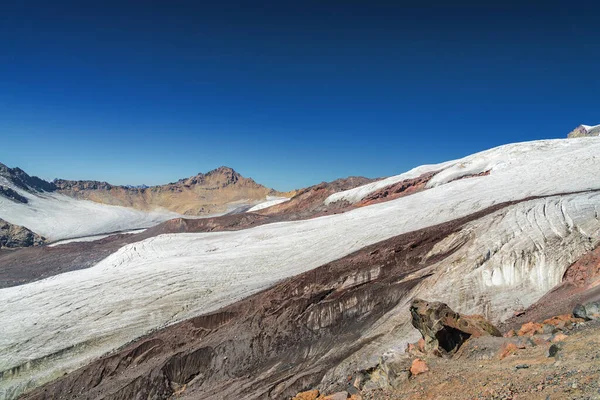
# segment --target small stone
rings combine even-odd
[[[557,333],[557,328],[555,326],[548,324],[543,324],[542,327],[542,333],[547,334],[554,334],[556,331]]]
[[[519,370],[520,369],[528,369],[530,366],[527,364],[519,364],[515,366],[515,369]]]
[[[498,356],[500,360],[502,360],[508,356],[513,354],[517,351],[517,346],[513,343],[507,343],[500,348]]]
[[[291,400],[315,400],[319,397],[320,393],[319,390],[310,390],[312,391],[307,391],[299,393]]]
[[[425,372],[429,371],[429,369],[425,361],[417,358],[412,363],[410,370],[411,374],[415,376]]]
[[[547,357],[555,357],[558,353],[560,349],[560,348],[557,344],[553,344],[548,348],[547,353]]]
[[[420,351],[424,353],[425,351],[425,340],[422,338],[420,338],[417,343],[417,349]]]

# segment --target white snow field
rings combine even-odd
[[[537,196],[582,192],[578,194],[535,200],[506,208],[502,218],[495,214],[473,222],[470,240],[478,240],[464,249],[466,256],[438,266],[437,273],[416,289],[442,298],[443,290],[452,294],[454,300],[448,302],[459,310],[488,307],[487,312],[497,315],[534,301],[557,282],[569,261],[598,241],[600,198],[593,190],[600,190],[600,138],[537,141],[504,146],[445,164],[449,169],[432,180],[430,189],[391,201],[359,208],[350,212],[302,221],[269,224],[243,231],[163,235],[125,246],[89,269],[74,271],[24,285],[0,290],[2,331],[0,335],[0,371],[4,371],[0,386],[0,397],[13,398],[27,388],[49,381],[158,327],[217,309],[272,285],[280,280],[314,268],[384,239],[465,216],[499,203]],[[522,287],[532,293],[513,292],[521,304],[512,303],[500,292]],[[482,170],[491,170],[490,175],[458,180],[451,179],[464,172],[469,175]],[[532,256],[524,259],[519,256],[524,248],[533,248]],[[483,304],[476,303],[478,293],[485,293]],[[389,321],[402,317],[390,314]],[[383,323],[372,329],[382,329],[387,326]],[[446,282],[444,276],[459,283]],[[452,246],[445,241],[439,246]]]
[[[548,197],[521,202],[507,207],[467,224],[459,231],[436,244],[427,257],[451,253],[451,255],[428,267],[405,277],[406,281],[420,277],[429,276],[406,295],[404,300],[362,334],[361,340],[370,344],[351,356],[322,379],[324,383],[338,376],[345,376],[358,368],[370,368],[379,364],[382,354],[385,359],[403,355],[407,344],[417,341],[421,334],[412,326],[409,308],[411,300],[416,297],[430,301],[440,301],[446,303],[455,311],[466,314],[480,314],[496,323],[512,316],[514,311],[525,309],[562,281],[563,274],[571,264],[600,244],[600,191]]]
[[[246,211],[248,212],[252,212],[264,209],[290,200],[290,198],[285,197],[267,196],[266,201],[259,203],[248,210]]]
[[[456,161],[450,161],[443,163],[419,166],[399,175],[393,176],[344,191],[339,192],[332,194],[325,199],[324,204],[330,204],[339,201],[346,201],[353,204],[358,202],[368,195],[393,184],[409,179],[413,179],[427,173],[441,170],[446,167],[453,164]]]
[[[574,174],[575,170],[569,164],[567,157],[571,151],[580,152],[590,152],[585,157],[591,159],[591,164],[587,166],[581,165],[582,168],[593,168],[595,157],[599,155],[597,138],[549,140],[509,144],[471,155],[457,160],[431,165],[417,167],[405,173],[348,190],[332,194],[325,200],[326,204],[342,201],[346,201],[353,204],[358,202],[368,195],[380,189],[407,179],[412,179],[429,172],[440,171],[430,181],[427,186],[429,188],[468,176],[474,175],[488,171],[498,179],[517,173],[516,169],[519,169],[519,175],[515,177],[523,183],[528,182],[539,172],[534,170],[553,159],[557,159],[564,170],[561,174]],[[527,189],[536,193],[544,186],[549,190],[553,182],[538,182]],[[514,188],[519,182],[513,183],[509,178],[505,183],[510,183]],[[598,184],[598,181],[590,181],[590,185]]]
[[[0,185],[7,186],[27,198],[28,203],[24,204],[12,201],[0,195],[0,218],[10,223],[23,226],[45,237],[51,241],[89,236],[120,231],[143,228],[147,228],[172,218],[182,217],[179,214],[165,210],[146,212],[124,207],[107,205],[85,200],[75,199],[58,193],[45,193],[33,194],[16,187],[4,178],[0,176]]]

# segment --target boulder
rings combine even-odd
[[[518,336],[532,336],[536,334],[540,334],[544,332],[544,330],[543,325],[538,323],[533,322],[529,322],[522,325],[518,332]]]
[[[455,353],[464,342],[471,337],[490,336],[502,336],[499,330],[482,316],[478,315],[462,315],[453,311],[448,305],[440,302],[429,302],[419,299],[414,299],[410,308],[413,326],[420,331],[424,339],[424,350],[439,355],[449,355]]]
[[[573,315],[577,318],[580,318],[584,320],[593,320],[600,319],[600,302],[589,302],[584,305],[580,304],[576,305],[573,311]]]

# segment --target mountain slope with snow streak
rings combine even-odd
[[[389,185],[419,176],[434,171],[438,171],[427,185],[428,188],[445,184],[452,181],[489,172],[493,180],[502,180],[514,187],[518,186],[525,189],[529,195],[550,194],[559,187],[553,187],[551,182],[545,183],[532,180],[538,173],[537,169],[545,167],[549,160],[573,157],[584,157],[590,160],[589,166],[581,163],[581,168],[587,169],[594,168],[596,154],[591,150],[598,147],[598,138],[579,138],[570,140],[547,140],[510,144],[502,146],[468,156],[461,159],[433,165],[418,167],[408,172],[366,185],[331,195],[325,200],[326,204],[342,201],[346,201],[353,204],[358,202],[368,195]],[[574,174],[574,169],[570,168],[567,162],[560,161],[561,170],[554,171],[559,175]],[[593,180],[586,186],[582,181],[582,187],[591,188],[599,182]],[[512,184],[513,176],[520,181]]]
[[[27,199],[27,203],[16,202],[0,195],[0,218],[14,224],[23,226],[47,238],[52,241],[141,228],[146,228],[181,215],[167,211],[146,212],[118,206],[103,205],[92,201],[75,199],[61,194],[45,192],[33,193],[23,190],[4,178],[0,176],[0,185],[8,187]]]
[[[252,212],[264,209],[290,200],[290,198],[285,197],[267,196],[266,200],[263,202],[257,204],[249,209],[248,210],[247,212]]]
[[[507,305],[498,288],[537,287],[523,302],[532,302],[552,285],[571,258],[597,242],[599,197],[591,191],[600,190],[600,138],[541,141],[504,146],[443,165],[449,172],[433,179],[430,189],[387,202],[368,206],[341,214],[294,222],[276,223],[236,232],[163,235],[125,246],[90,269],[67,273],[21,286],[0,290],[0,302],[7,305],[0,313],[6,332],[0,339],[0,353],[7,355],[0,362],[0,371],[4,371],[0,389],[6,398],[61,375],[156,328],[217,309],[270,286],[283,279],[312,269],[372,244],[402,234],[467,216],[500,203],[522,200],[531,197],[581,192],[554,200],[539,199],[517,205],[513,214],[505,219],[507,225],[491,223],[483,217],[471,228],[474,232],[457,241],[470,254],[438,266],[420,288],[425,293],[443,293],[444,281],[454,289],[453,300],[444,299],[458,310],[489,307],[487,312],[500,317],[517,305]],[[558,252],[553,262],[541,263],[553,248],[546,239],[527,241],[527,237],[549,238],[554,234],[560,244],[569,232],[582,234],[573,236],[562,257]],[[474,281],[482,294],[489,288],[497,296],[482,304],[466,302]],[[521,262],[514,258],[519,249],[539,249],[540,255]],[[451,284],[470,271],[475,274],[472,280],[455,287]],[[372,328],[383,329],[398,317],[395,313]],[[483,170],[491,170],[490,175],[459,179]],[[474,244],[473,239],[480,236],[488,242]],[[493,272],[505,266],[505,261],[514,268]],[[485,236],[497,224],[499,231]],[[441,246],[453,247],[451,238]],[[446,272],[448,278],[435,280]],[[589,237],[595,238],[586,246]],[[535,277],[550,276],[546,280]]]

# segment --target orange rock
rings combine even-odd
[[[517,346],[513,343],[508,343],[504,345],[503,345],[500,350],[498,356],[501,361],[503,359],[510,355],[515,353],[517,349]]]
[[[292,400],[315,400],[319,397],[320,393],[319,390],[309,390],[311,391],[307,391],[299,393],[294,397],[293,396]]]
[[[554,316],[554,317],[547,319],[542,323],[554,326],[560,329],[563,329],[564,327],[572,325],[572,316],[567,314],[563,314],[563,315]]]
[[[420,338],[417,343],[417,346],[418,350],[424,353],[425,351],[425,342],[424,338]]]
[[[568,338],[568,336],[561,333],[559,333],[554,336],[552,340],[553,343],[560,342],[561,342]]]
[[[522,325],[522,326],[518,332],[518,336],[532,336],[537,333],[543,333],[543,328],[541,324],[532,322],[528,322],[528,323]]]
[[[411,374],[414,375],[418,375],[425,372],[429,371],[429,369],[425,361],[421,359],[417,358],[417,359],[413,360],[410,370]]]

